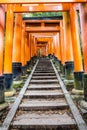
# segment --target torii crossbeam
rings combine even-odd
[[[56,3],[78,3],[87,2],[87,0],[0,0],[0,4],[10,4],[8,3],[17,4],[15,3],[20,4],[40,4],[41,3],[49,4],[53,3],[51,4]]]

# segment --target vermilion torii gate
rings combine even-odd
[[[13,72],[15,76],[20,74],[22,70],[21,71],[21,67],[24,67],[30,59],[32,57],[35,55],[36,49],[35,50],[38,37],[35,37],[35,33],[42,33],[45,35],[47,30],[53,34],[55,31],[56,35],[54,39],[54,35],[48,40],[50,48],[50,53],[54,52],[56,56],[61,63],[63,69],[65,66],[65,74],[67,79],[71,78],[73,74],[73,62],[74,64],[74,72],[75,86],[75,90],[82,90],[82,86],[85,88],[84,91],[85,100],[87,101],[87,51],[86,53],[87,47],[87,37],[86,39],[87,31],[86,27],[87,25],[87,0],[61,0],[49,0],[1,0],[0,3],[0,81],[2,85],[1,87],[2,91],[5,85],[6,90],[9,90],[12,82],[13,76]],[[22,14],[20,13],[27,12],[45,12],[49,11],[50,12],[57,11],[55,12],[62,11],[63,13],[63,20],[60,20],[60,22],[58,26],[54,27],[53,26],[49,27],[45,27],[45,21],[40,21],[41,25],[37,27],[28,27],[27,28],[26,23],[27,22],[22,19]],[[80,45],[80,41],[78,28],[78,24],[77,9],[80,13],[81,33],[84,62],[84,69],[83,69],[81,52]],[[0,102],[4,102],[4,93],[5,92],[1,91],[1,95]],[[6,13],[6,31],[5,28],[5,11]],[[14,13],[16,13],[15,18],[15,26],[14,23]],[[4,84],[3,79],[5,79],[5,83]],[[5,33],[5,39],[4,36],[4,31]],[[54,44],[53,43],[52,45],[53,41],[55,41]],[[16,72],[19,70],[18,74]],[[5,40],[5,45],[4,42],[4,38]],[[82,81],[82,77],[83,75],[83,79]],[[58,50],[56,48],[57,46]],[[26,47],[26,52],[25,50]],[[13,70],[12,68],[13,65]],[[68,75],[69,72],[69,77]]]

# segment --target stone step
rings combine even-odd
[[[47,71],[47,66],[43,67],[39,67],[37,66],[35,70],[45,70],[46,69]],[[49,67],[48,70],[53,70],[53,67]]]
[[[56,74],[54,73],[35,73],[34,71],[33,76],[56,76]]]
[[[57,79],[57,77],[55,76],[32,76],[32,79],[42,79],[40,80],[47,79]]]
[[[37,66],[36,69],[47,69],[47,68],[48,67],[48,70],[49,69],[53,69],[53,67],[52,66],[48,66],[50,67],[47,66]]]
[[[54,99],[50,98],[49,100],[45,99],[28,99],[22,100],[24,101],[20,104],[19,108],[22,110],[56,110],[61,109],[59,110],[68,108],[68,105],[64,99]]]
[[[33,80],[31,79],[30,83],[33,84],[49,84],[54,83],[58,83],[58,80],[54,79],[49,80],[51,79],[43,80]]]
[[[63,129],[61,130],[73,130],[71,129],[76,127],[76,123],[75,121],[69,113],[67,113],[67,109],[66,111],[26,111],[28,112],[23,111],[21,112],[20,110],[19,114],[16,115],[11,125],[13,126],[11,127],[17,129],[17,128],[21,129],[32,130],[30,129],[35,130],[39,129],[41,130],[43,127],[43,130],[45,130],[47,128],[54,129],[56,128],[58,130]],[[70,129],[69,128],[70,126]]]
[[[46,67],[42,67],[40,68],[38,67],[34,70],[55,70],[52,68]]]
[[[53,97],[53,98],[57,97],[55,98],[60,97],[58,98],[64,97],[64,95],[62,91],[60,90],[42,90],[44,91],[40,90],[36,90],[30,91],[32,90],[27,90],[25,94],[24,93],[24,97],[29,98],[29,97],[32,98],[48,98]]]
[[[54,70],[50,70],[52,71],[48,70],[43,70],[41,71],[35,70],[34,74],[35,73],[54,73]]]
[[[46,90],[51,89],[52,90],[56,89],[60,89],[60,85],[56,84],[52,84],[48,85],[50,84],[44,84],[46,85],[40,84],[36,85],[34,84],[30,84],[28,87],[29,90]]]

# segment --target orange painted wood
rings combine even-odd
[[[18,13],[20,14],[16,14],[15,23],[14,35],[13,46],[13,62],[20,62],[21,64],[21,41],[22,27],[22,14]]]
[[[7,7],[7,11],[8,9],[6,16],[6,33],[5,42],[5,46],[4,61],[4,73],[8,74],[6,73],[12,73],[12,58],[13,44],[13,29],[14,15],[12,9],[13,11],[13,5],[12,4],[8,4]]]
[[[73,54],[72,45],[71,32],[70,21],[70,17],[69,12],[64,12],[63,15],[63,19],[64,33],[64,42],[65,46],[64,44],[65,56],[65,62],[69,61],[73,61]]]
[[[35,4],[40,3],[38,4],[42,3],[46,3],[50,4],[51,2],[51,4],[56,3],[68,3],[73,2],[71,3],[76,3],[81,2],[79,3],[83,2],[87,2],[86,0],[61,0],[63,1],[59,0],[1,0],[0,3],[0,4],[5,3],[3,4],[12,3],[20,3],[20,4],[24,3],[27,4],[25,3],[30,4]]]
[[[27,12],[25,13],[30,12],[51,12],[55,11],[56,12],[61,12],[59,11],[63,12],[61,11],[65,12],[63,11],[69,11],[70,9],[70,4],[68,3],[61,3],[59,4],[36,4],[38,5],[34,4],[21,4],[23,5],[19,7],[15,6],[15,9],[14,7],[13,12],[22,12],[20,13]],[[78,5],[76,5],[76,10],[78,10]]]
[[[31,33],[30,36],[30,57],[33,57],[33,38]]]
[[[53,39],[52,37],[51,46],[51,53],[53,56],[54,52],[54,48],[53,43]]]
[[[27,42],[27,33],[25,31],[25,66],[27,63],[27,45],[28,47]]]
[[[29,56],[31,60],[31,33],[29,33]]]
[[[56,38],[56,47],[55,45],[56,51],[56,57],[59,59],[57,60],[61,60],[61,47],[60,49],[61,45],[60,40],[59,33],[57,33]]]
[[[26,27],[26,31],[31,32],[56,32],[60,31],[60,27]]]
[[[64,11],[68,11],[70,8],[69,4],[62,3],[64,4],[53,4],[55,5],[51,4],[53,5],[49,4],[41,4],[33,5],[35,4],[31,5],[32,4],[27,5],[27,4],[23,6],[23,5],[19,7],[15,6],[14,10],[12,11],[17,12],[22,12],[20,13],[25,12],[49,12],[56,11],[54,12]]]
[[[71,29],[72,41],[73,50],[74,64],[74,70],[75,72],[79,72],[83,71],[82,59],[80,45],[79,33],[78,30],[79,30],[78,27],[78,22],[77,13],[75,9],[75,6],[73,5],[71,5],[70,14]]]
[[[32,38],[33,41],[32,43],[33,45],[33,49],[32,47],[33,51],[33,56],[35,56],[35,47],[36,49],[35,43],[35,39],[33,35]]]
[[[52,49],[52,37],[50,37],[48,43],[48,54],[52,54],[52,52],[50,51],[52,51],[51,47]]]
[[[60,29],[61,27],[60,31],[59,35],[60,33],[59,37],[60,35],[60,49],[61,57],[61,61],[62,65],[65,65],[65,48],[64,44],[65,46],[64,41],[65,43],[64,38],[64,32],[63,21],[60,22]]]
[[[43,23],[41,22],[48,23],[56,23],[56,24],[60,23],[61,20],[23,20],[23,22],[30,23],[30,24],[35,23]]]
[[[56,55],[57,49],[56,44],[57,46],[56,41],[56,36],[53,37],[53,40],[54,52],[55,57],[57,54]]]
[[[29,43],[29,60],[30,62],[31,54],[31,46],[30,41],[31,43],[30,38],[30,33],[28,33]]]
[[[25,25],[22,21],[22,34],[21,47],[21,60],[22,66],[25,66]]]
[[[43,37],[38,37],[37,40],[39,42],[48,42],[49,41],[49,37],[41,36]]]
[[[53,50],[52,47],[53,43],[51,42],[53,42],[53,38],[50,38],[50,54],[53,54]]]
[[[33,33],[33,36],[38,37],[51,37],[57,34],[55,33],[57,32],[51,32],[49,33],[45,32],[47,33],[41,32],[43,33]]]
[[[34,46],[35,50],[34,53],[35,57],[37,53],[37,49],[36,46],[37,48],[36,38],[34,36]]]
[[[25,48],[26,54],[26,62],[29,61],[29,36],[27,32],[26,33],[26,44],[25,42],[26,46],[26,50]]]
[[[81,30],[82,44],[83,55],[84,63],[84,72],[87,73],[87,4],[80,4],[80,16]]]
[[[48,42],[48,54],[51,54],[50,43],[50,39]]]
[[[0,7],[0,19],[1,17],[0,22],[0,75],[4,74],[3,73],[3,66],[4,58],[3,60],[4,52],[4,36],[5,22],[5,6],[1,4]]]

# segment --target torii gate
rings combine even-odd
[[[83,47],[84,65],[84,79],[85,97],[86,102],[87,100],[87,78],[87,55],[86,50],[87,46],[86,42],[87,40],[86,36],[87,32],[86,28],[87,24],[86,20],[87,12],[87,0],[62,0],[62,3],[61,0],[32,0],[34,1],[30,0],[1,0],[0,3],[0,14],[2,19],[0,19],[0,42],[1,46],[0,53],[0,64],[1,62],[0,69],[0,78],[3,85],[3,80],[5,76],[5,83],[11,85],[10,79],[12,82],[12,45],[15,46],[15,44],[13,44],[13,30],[14,16],[14,12],[18,13],[27,12],[37,12],[44,11],[42,12],[51,11],[65,11],[67,12],[63,14],[64,20],[64,24],[61,24],[61,31],[60,36],[62,37],[63,32],[63,28],[62,26],[64,25],[66,29],[65,28],[65,32],[66,32],[69,27],[69,26],[66,25],[66,23],[70,23],[71,25],[71,34],[73,50],[74,64],[74,69],[75,85],[76,91],[78,88],[79,90],[78,85],[82,86],[82,77],[83,71],[82,60],[80,48],[79,42],[80,43],[79,39],[78,30],[78,23],[77,18],[76,9],[78,9],[78,6],[76,7],[77,4],[80,3],[79,10],[81,15],[80,16],[81,25],[82,37]],[[4,40],[4,31],[5,11],[4,4],[7,4],[7,8],[6,9],[7,13],[6,22],[6,39],[5,48],[4,61],[3,58]],[[17,22],[16,25],[17,25],[14,29],[20,33],[21,32],[20,28],[16,28],[19,26],[21,26],[20,24],[22,24],[22,17],[20,13],[17,17],[16,22]],[[62,53],[62,57],[63,57],[63,53],[64,47],[61,46]],[[20,6],[20,4],[26,4],[29,6],[25,7],[27,6]],[[22,57],[18,58],[18,62],[21,62],[21,58]],[[1,100],[0,102],[3,102],[4,98],[3,99],[4,95],[0,100]],[[35,4],[39,4],[39,6],[33,6]],[[70,17],[70,21],[66,21],[69,20],[66,18]],[[68,60],[72,61],[72,57],[68,57],[71,58]],[[3,71],[3,62],[4,64],[4,72]],[[30,6],[27,4],[34,4],[31,6]],[[21,41],[19,38],[19,42],[21,43]],[[20,21],[20,22],[18,26],[19,19]],[[56,5],[51,5],[51,4],[55,4]],[[24,32],[21,33],[24,35]],[[62,43],[63,43],[62,39],[61,42]],[[19,47],[20,49],[20,45],[19,43]],[[3,72],[4,74],[4,76],[3,77]],[[23,28],[25,28],[24,25]],[[71,47],[71,46],[72,45],[68,46]],[[62,61],[63,63],[65,62],[63,61]],[[67,42],[66,44],[68,45]],[[63,34],[65,35],[65,33]],[[81,87],[80,89],[82,89]],[[1,94],[3,95],[3,93]]]
[[[30,0],[24,0],[26,1],[22,0],[2,0],[1,2],[0,0],[0,4],[10,4],[8,3],[13,4],[39,4],[43,3],[44,4],[45,3],[46,4],[50,3],[49,4],[57,3],[55,4],[60,3],[82,3],[87,2],[87,0],[61,0],[63,1],[59,0],[53,0],[55,1],[51,0],[32,0],[34,1]]]

